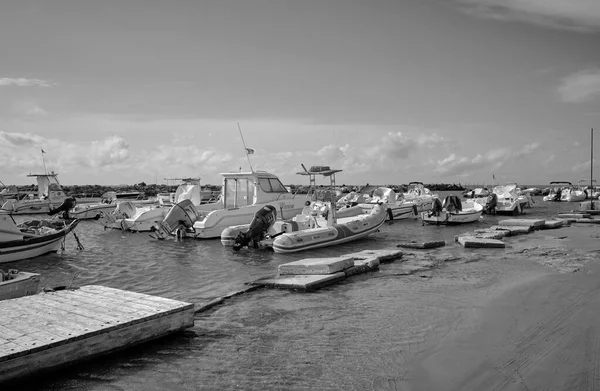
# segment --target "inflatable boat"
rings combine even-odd
[[[455,196],[447,196],[442,204],[439,200],[435,200],[432,209],[429,211],[421,213],[421,218],[424,224],[444,225],[461,224],[475,222],[480,218],[483,212],[483,207],[481,204],[471,201],[461,202],[459,198]]]

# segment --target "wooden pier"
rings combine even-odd
[[[164,298],[99,286],[90,285],[75,289],[46,292],[0,302],[0,383],[37,372],[47,370],[118,350],[193,326],[194,305]]]

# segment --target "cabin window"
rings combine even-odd
[[[245,178],[231,179],[225,179],[225,208],[233,208],[251,205],[253,202],[255,185],[253,181]]]
[[[259,181],[260,186],[264,192],[276,192],[278,193],[283,192],[287,192],[287,190],[279,180],[280,179],[272,178],[260,178]]]

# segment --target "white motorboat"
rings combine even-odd
[[[26,176],[36,178],[38,187],[37,194],[32,193],[28,195],[23,193],[19,198],[12,198],[5,201],[0,209],[0,213],[15,215],[22,214],[46,214],[51,210],[56,208],[62,204],[68,196],[62,189],[57,178],[57,173],[51,172],[47,174],[30,174]]]
[[[483,206],[480,204],[471,200],[461,202],[458,197],[450,195],[445,198],[443,204],[439,199],[435,201],[431,210],[421,213],[421,218],[424,223],[439,225],[450,225],[471,223],[479,220],[483,212]]]
[[[555,201],[559,202],[562,201],[562,193],[563,189],[567,189],[573,187],[572,183],[567,181],[551,181],[549,188],[550,189],[548,194],[542,198],[545,202],[551,201]]]
[[[583,190],[579,189],[575,187],[566,187],[568,188],[564,188],[561,192],[561,201],[564,202],[580,202],[585,200],[587,196],[586,192]]]
[[[142,201],[130,201],[118,202],[112,213],[105,213],[99,217],[98,222],[107,228],[126,230],[137,232],[147,232],[152,231],[153,226],[162,222],[170,211],[174,204],[162,202],[161,198],[158,204],[154,203],[150,204]],[[200,178],[184,178],[178,187],[173,198],[175,204],[179,203],[185,200],[189,200],[196,209],[208,211],[219,208],[221,204],[217,202],[213,203],[202,203]]]
[[[409,182],[407,192],[403,193],[403,202],[410,206],[415,205],[418,213],[431,209],[433,205],[434,200],[438,199],[438,195],[433,193],[427,188],[426,188],[422,182]]]
[[[492,195],[485,198],[481,198],[473,199],[474,202],[483,206],[484,210],[490,213],[521,214],[526,207],[530,206],[530,201],[526,195],[519,194],[519,190],[516,183],[507,183],[509,184],[495,186],[493,189]]]
[[[464,192],[463,194],[464,198],[483,198],[487,197],[492,193],[486,188],[476,188],[472,190]]]
[[[73,230],[79,222],[79,220],[63,221],[55,219],[49,220],[30,220],[17,225],[10,215],[5,214],[0,216],[0,263],[11,262],[36,257],[51,252],[56,252],[64,241],[67,234]]]
[[[369,214],[376,205],[385,204],[387,216],[385,220],[401,220],[410,218],[414,218],[418,216],[418,209],[415,203],[404,200],[402,196],[395,193],[391,188],[385,187],[379,187],[373,191],[373,195],[363,202],[353,206],[338,209],[336,213],[339,218],[362,214]]]
[[[188,203],[172,209],[164,219],[152,227],[156,238],[163,239],[176,232],[182,236],[200,239],[219,238],[223,230],[231,226],[247,224],[253,219],[255,212],[268,204],[275,206],[281,219],[290,219],[303,209],[306,200],[310,200],[310,195],[294,195],[287,190],[276,175],[263,171],[251,171],[248,172],[222,173],[223,183],[218,203],[201,205],[194,210],[190,208]],[[212,209],[208,209],[207,205],[212,205]]]

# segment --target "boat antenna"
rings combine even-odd
[[[254,149],[248,148],[246,146],[245,142],[241,129],[239,122],[237,124],[243,144],[245,152],[246,155],[249,163],[250,169],[253,173],[253,170],[251,162],[249,155],[252,154],[254,154]]]
[[[593,180],[593,151],[594,147],[593,134],[593,128],[591,128],[591,149],[590,170],[590,182],[589,186],[590,190],[589,192],[591,201],[590,204],[592,211],[594,208],[594,201],[592,197],[593,191],[594,191]]]
[[[44,169],[44,171],[46,175],[48,174],[45,161],[44,155],[46,154],[44,150],[41,148],[40,147],[41,153]]]

